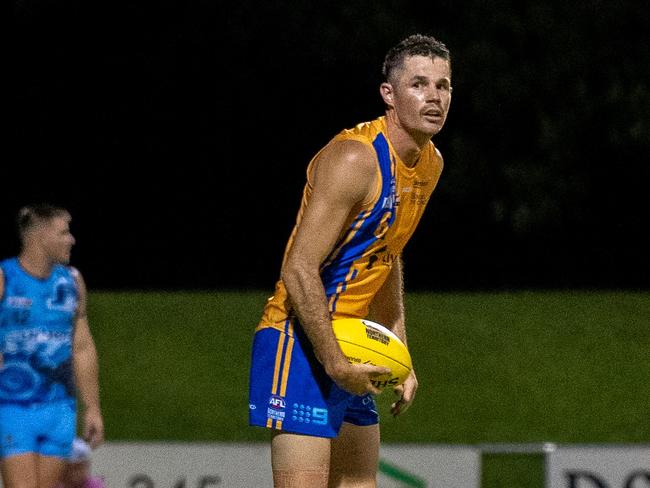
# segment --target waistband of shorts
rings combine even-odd
[[[257,326],[255,330],[256,333],[260,331],[265,329],[272,328],[293,337],[297,331],[296,328],[300,329],[300,324],[296,317],[289,317],[282,322],[260,322]]]

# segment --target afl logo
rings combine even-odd
[[[284,399],[281,397],[276,395],[272,395],[269,400],[269,404],[270,408],[277,410],[284,410],[286,406]]]

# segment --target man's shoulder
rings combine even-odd
[[[374,173],[376,164],[376,156],[371,145],[361,140],[351,139],[344,139],[342,140],[334,140],[328,144],[317,160],[317,164],[322,167],[339,168],[337,170],[357,172]]]
[[[12,256],[14,257],[3,258],[5,259],[0,259],[0,272],[1,272],[5,269],[14,266],[17,261],[17,256]]]
[[[354,127],[345,129],[335,136],[334,140],[354,140],[371,145],[379,133],[384,132],[385,130],[385,122],[383,117],[380,117],[374,120],[357,123]]]
[[[377,178],[377,158],[371,147],[358,141],[352,140],[344,140],[342,141],[331,141],[311,162],[308,171],[308,183],[315,191],[318,187],[327,194],[335,194],[339,202],[347,201],[354,202],[359,202],[367,199],[372,187],[375,183]]]
[[[11,257],[1,260],[0,261],[0,279],[3,283],[7,279],[12,275],[15,275],[18,271],[17,257]]]

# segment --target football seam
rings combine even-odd
[[[393,358],[389,356],[378,351],[374,350],[370,348],[350,341],[341,339],[337,339],[337,341],[342,342],[344,342],[373,352],[383,356],[388,359],[398,364],[399,364],[411,372],[412,368]]]

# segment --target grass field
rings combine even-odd
[[[409,342],[420,384],[417,400],[406,416],[393,420],[387,413],[391,398],[389,391],[379,396],[383,441],[461,444],[550,442],[563,443],[650,442],[650,381],[650,361],[646,360],[650,346],[650,292],[535,292],[408,294],[406,304]],[[266,292],[214,292],[162,293],[145,292],[91,293],[89,318],[100,355],[102,398],[109,440],[266,441],[266,431],[247,427],[247,382],[251,337],[266,298]],[[485,456],[484,486],[518,488],[542,486],[539,457]]]

